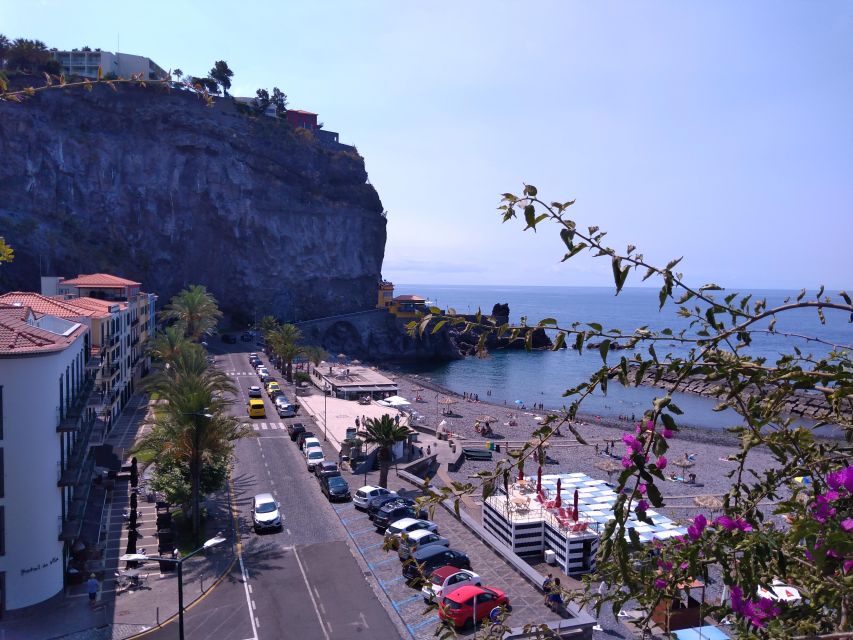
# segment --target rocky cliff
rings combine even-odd
[[[246,116],[230,99],[217,99],[212,109],[190,92],[124,87],[115,92],[101,85],[93,90],[50,90],[20,104],[0,102],[0,231],[17,253],[14,262],[0,269],[0,289],[39,289],[38,275],[74,276],[79,273],[108,272],[142,282],[145,290],[160,294],[162,303],[188,283],[206,284],[229,314],[244,320],[267,312],[287,320],[311,318],[375,307],[386,238],[386,222],[379,196],[368,182],[363,160],[352,147],[323,142],[274,118]]]

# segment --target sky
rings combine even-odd
[[[554,225],[523,233],[520,222],[502,224],[497,209],[502,192],[520,193],[524,183],[536,185],[545,201],[577,199],[570,213],[580,228],[598,225],[617,250],[633,243],[654,264],[685,256],[679,267],[689,283],[761,288],[853,288],[853,4],[847,1],[584,2],[433,1],[191,2],[150,0],[144,3],[43,0],[0,0],[0,32],[9,37],[31,37],[61,49],[87,46],[149,56],[161,66],[203,76],[221,58],[234,70],[233,95],[254,95],[256,88],[278,86],[288,95],[290,106],[317,112],[326,129],[339,132],[341,141],[356,146],[388,214],[384,277],[400,283],[551,285],[611,285],[610,260],[579,257],[561,264],[564,250]]]

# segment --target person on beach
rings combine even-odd
[[[88,595],[89,602],[90,606],[94,606],[96,602],[97,595],[99,590],[99,584],[97,579],[94,573],[90,573],[89,578],[86,583],[86,588]]]

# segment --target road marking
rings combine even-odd
[[[429,617],[421,621],[415,625],[407,625],[410,632],[415,631],[431,623],[437,623],[439,620],[439,615],[434,614]]]
[[[320,613],[318,605],[312,592],[311,587],[297,550],[294,546],[293,552],[301,572],[304,581],[319,621],[325,640],[330,640],[329,635],[324,624],[324,620]]]
[[[291,531],[288,527],[287,530],[286,529],[288,535],[291,535]]]
[[[256,610],[256,603],[253,599],[251,602],[252,608],[254,610]]]
[[[252,602],[248,588],[248,575],[243,561],[242,552],[238,546],[238,556],[240,568],[247,600],[247,604],[252,611]],[[257,629],[260,626],[259,623],[258,617],[250,614],[250,619],[253,629],[254,640],[258,640]]]
[[[392,606],[398,611],[401,606],[408,603],[412,602],[423,597],[422,595],[418,594],[419,595],[414,595],[404,599],[397,601],[392,601]]]
[[[250,594],[253,593],[253,589],[252,585],[249,585],[248,588]]]
[[[380,547],[385,543],[383,542],[377,542],[379,543],[372,544],[365,547],[358,547],[362,550],[360,551],[365,551]]]
[[[260,625],[259,619],[256,615],[254,618],[255,627],[259,629]]]
[[[394,557],[390,557],[385,560],[373,563],[368,563],[368,566],[371,570],[379,566],[381,566],[390,562],[394,560],[398,560],[400,559]]]

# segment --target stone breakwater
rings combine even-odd
[[[802,416],[816,421],[826,419],[832,422],[830,405],[824,395],[797,390],[786,402],[784,406],[784,412],[788,414]],[[707,380],[700,376],[689,376],[678,385],[678,391],[713,398],[719,398],[725,395],[727,391],[719,382]],[[656,371],[649,369],[642,378],[641,384],[672,391],[677,381],[677,374],[663,373],[658,379]],[[843,415],[849,419],[853,416],[853,402],[849,398],[842,407]],[[744,394],[746,398],[761,395],[763,390],[753,386],[745,389]]]

